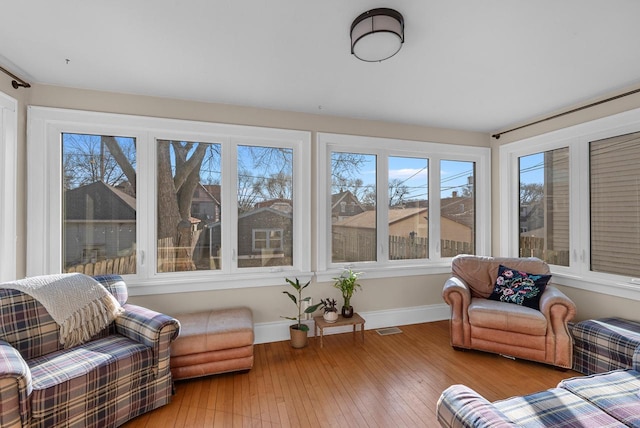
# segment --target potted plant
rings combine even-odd
[[[348,318],[352,317],[354,312],[350,302],[352,295],[361,285],[357,283],[357,281],[362,272],[355,272],[350,269],[345,269],[339,277],[334,278],[335,282],[334,287],[340,290],[344,300],[344,304],[342,308],[342,313],[343,317]]]
[[[302,323],[302,317],[303,313],[313,313],[323,304],[321,303],[307,307],[303,312],[302,307],[302,302],[307,302],[312,298],[308,297],[302,298],[302,291],[310,284],[310,280],[302,286],[297,278],[293,281],[285,277],[287,283],[291,285],[296,290],[295,294],[288,291],[283,291],[283,293],[289,296],[289,297],[297,307],[298,312],[296,317],[282,317],[286,319],[297,321],[297,323],[290,326],[290,335],[292,348],[304,348],[307,344],[309,327],[306,324]]]
[[[336,307],[337,303],[335,299],[328,298],[321,300],[321,308],[324,310],[323,317],[326,322],[333,323],[337,321],[338,317],[338,311]]]

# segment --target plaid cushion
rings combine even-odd
[[[624,427],[626,426],[592,404],[562,388],[555,388],[521,397],[516,397],[492,403],[518,426],[524,426],[528,428],[547,428],[596,427],[600,428],[611,427]]]
[[[640,362],[640,322],[631,321],[618,318],[603,318],[605,319],[581,321],[572,326],[571,331],[574,338],[574,370],[588,375],[596,373],[601,373],[613,370],[639,368]],[[636,359],[634,364],[634,353]]]
[[[29,361],[33,379],[33,393],[31,399],[31,413],[35,420],[45,418],[52,414],[56,414],[56,424],[85,413],[90,409],[100,404],[116,399],[115,393],[120,385],[135,388],[153,379],[152,366],[153,356],[151,348],[117,335],[112,335],[107,338],[94,341],[68,350],[60,351]]]
[[[63,347],[59,342],[59,327],[40,303],[28,295],[17,290],[7,289],[0,289],[0,339],[5,341],[18,350],[24,359],[30,359],[62,349]]]
[[[463,385],[452,385],[443,392],[440,397],[437,404],[437,415],[438,421],[442,427],[453,428],[463,427],[474,428],[494,427],[499,428],[515,427],[516,425],[510,422],[507,417],[484,398],[473,390]]]
[[[559,386],[589,401],[616,419],[631,427],[640,427],[640,377],[640,372],[629,370],[619,370],[613,372],[563,380]]]
[[[101,283],[116,299],[122,306],[127,302],[128,298],[128,291],[125,283],[121,276],[117,275],[100,275],[92,277],[97,281]]]

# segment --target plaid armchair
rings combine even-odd
[[[120,276],[111,275],[95,278],[113,294],[125,310],[109,327],[84,344],[66,350],[59,342],[59,327],[40,303],[28,295],[14,289],[0,289],[0,427],[116,427],[139,415],[168,403],[172,393],[172,383],[169,363],[169,346],[179,333],[179,322],[168,316],[126,302],[128,297],[126,285]]]

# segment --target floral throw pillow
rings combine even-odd
[[[492,292],[488,299],[521,305],[535,309],[539,309],[539,304],[540,298],[546,287],[552,275],[546,275],[532,274],[512,269],[500,264],[497,278]]]

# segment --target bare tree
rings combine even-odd
[[[101,181],[111,186],[117,186],[127,181],[131,184],[130,188],[135,189],[135,170],[136,156],[135,140],[130,138],[110,137],[101,137],[92,135],[70,134],[64,134],[63,143],[63,184],[65,189],[71,189],[96,182]]]
[[[542,200],[544,194],[543,183],[527,183],[520,185],[520,204],[524,206],[533,204]]]
[[[397,178],[390,180],[388,189],[389,191],[389,207],[400,207],[406,202],[405,197],[411,192],[407,185],[403,184],[406,181]]]

